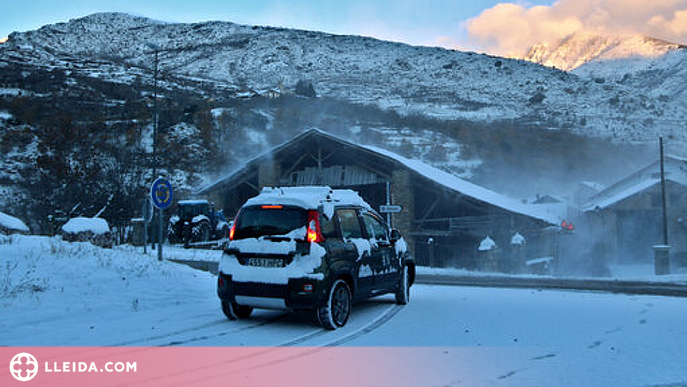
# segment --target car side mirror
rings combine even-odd
[[[395,229],[392,229],[390,233],[390,240],[393,244],[394,243],[402,238],[402,237],[399,231]]]

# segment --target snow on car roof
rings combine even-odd
[[[306,209],[316,209],[321,205],[328,203],[344,205],[360,206],[368,209],[372,208],[354,191],[346,189],[338,189],[334,190],[327,186],[305,186],[301,187],[265,187],[259,195],[248,200],[244,206],[261,205],[287,205],[300,207]]]
[[[26,232],[30,232],[28,226],[21,220],[17,218],[7,214],[0,212],[0,226],[5,228],[9,230],[14,230]]]
[[[110,231],[109,225],[105,219],[99,218],[93,218],[77,217],[69,220],[66,224],[62,226],[62,230],[67,233],[77,234],[77,233],[90,231],[96,234],[104,234]]]

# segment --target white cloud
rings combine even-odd
[[[478,16],[463,23],[472,44],[493,54],[516,56],[526,51],[532,46],[539,43],[555,43],[572,33],[583,31],[590,32],[620,34],[642,34],[678,43],[687,43],[687,0],[560,0],[549,6],[527,6],[520,3],[501,3],[484,11]]]

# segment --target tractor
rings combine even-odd
[[[185,200],[177,202],[177,213],[170,218],[167,235],[168,239],[171,244],[183,243],[187,246],[189,243],[204,242],[228,237],[230,226],[222,211],[215,211],[214,205],[206,200]]]

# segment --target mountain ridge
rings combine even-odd
[[[446,120],[463,119],[487,122],[506,119],[526,122],[555,129],[565,128],[585,135],[633,141],[649,141],[659,134],[675,132],[673,122],[687,117],[681,107],[661,97],[661,89],[648,94],[619,83],[603,83],[519,60],[431,47],[422,47],[364,37],[280,28],[251,26],[219,21],[188,24],[159,22],[138,16],[118,13],[99,13],[62,23],[48,25],[34,31],[11,34],[8,42],[0,46],[0,58],[15,58],[33,64],[68,68],[72,71],[80,71],[74,64],[80,61],[102,61],[104,70],[90,69],[92,75],[106,77],[116,82],[131,83],[132,71],[143,77],[150,71],[152,55],[145,43],[153,43],[163,48],[160,54],[160,69],[163,74],[214,82],[225,90],[274,88],[281,84],[292,86],[301,79],[315,83],[319,95],[395,110],[401,114],[421,114]]]

